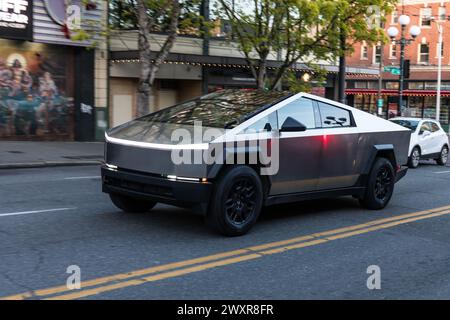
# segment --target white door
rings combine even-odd
[[[132,95],[113,95],[113,126],[115,127],[125,123],[131,121],[133,117],[132,112],[132,103],[133,99]]]
[[[421,146],[421,154],[423,155],[427,155],[433,153],[433,147],[434,149],[433,142],[433,135],[432,131],[431,124],[430,122],[424,122],[421,127],[419,133],[418,137],[420,148]]]

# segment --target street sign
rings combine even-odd
[[[384,69],[385,72],[389,72],[394,75],[400,75],[400,69],[399,67],[389,66],[385,66]]]

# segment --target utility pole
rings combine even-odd
[[[345,94],[346,78],[346,36],[345,32],[342,28],[341,30],[340,37],[340,45],[341,53],[339,59],[339,93],[338,98],[339,96],[339,102],[345,104],[346,100]]]
[[[436,120],[440,122],[441,101],[441,93],[442,71],[442,55],[443,33],[443,26],[438,22],[437,21],[438,33],[439,31],[438,50],[438,66],[437,87],[436,108]]]
[[[383,100],[382,93],[383,78],[384,60],[384,46],[381,42],[380,47],[380,51],[381,49],[380,56],[379,70],[378,87],[377,102],[376,111],[379,116],[383,115],[382,114],[382,105],[380,108],[381,103],[379,103]]]

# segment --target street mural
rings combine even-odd
[[[73,85],[72,56],[70,50],[63,47],[56,48],[41,44],[3,40],[0,40],[0,96],[0,137],[26,139],[70,139],[73,133]]]

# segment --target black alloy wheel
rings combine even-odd
[[[366,208],[372,210],[380,210],[386,207],[392,197],[394,191],[395,181],[396,178],[394,168],[390,161],[385,158],[377,158],[369,175],[364,196],[360,201],[361,205]]]
[[[245,224],[255,213],[257,197],[256,192],[256,188],[254,183],[252,179],[247,177],[242,177],[236,181],[230,189],[226,203],[226,211],[229,222],[237,226]]]
[[[234,166],[225,169],[216,183],[206,218],[207,223],[214,229],[225,236],[241,236],[247,233],[251,229],[258,219],[263,205],[263,186],[260,178],[255,170],[246,166]]]

